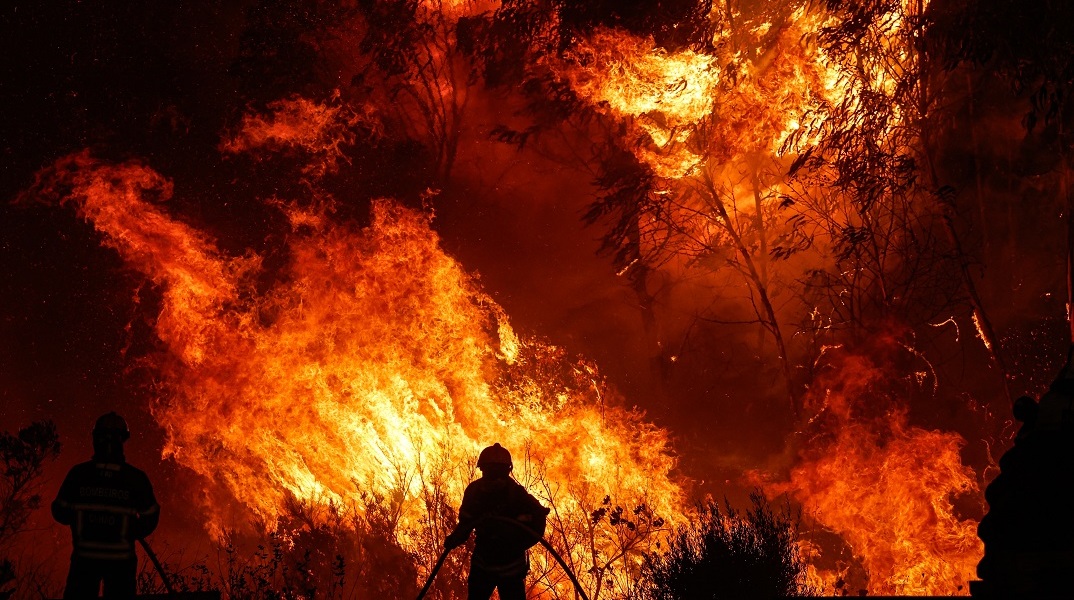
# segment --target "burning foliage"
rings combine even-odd
[[[352,511],[356,519],[368,518],[368,494],[391,507],[393,539],[408,553],[437,546],[436,536],[421,536],[431,497],[457,500],[473,474],[472,462],[487,440],[499,440],[525,458],[519,473],[568,524],[587,522],[590,511],[607,493],[672,517],[680,513],[684,494],[670,476],[674,467],[665,432],[645,422],[639,413],[626,409],[592,364],[572,359],[557,347],[515,335],[504,313],[440,247],[427,216],[386,200],[374,204],[371,226],[361,229],[333,223],[324,215],[285,206],[293,224],[290,263],[267,290],[256,289],[257,256],[227,257],[204,234],[168,216],[151,198],[162,201],[171,194],[171,183],[140,163],[108,164],[85,153],[63,159],[41,178],[35,192],[72,203],[128,262],[161,289],[161,306],[155,329],[164,347],[155,364],[161,375],[159,398],[151,410],[167,434],[165,454],[201,476],[208,524],[218,540],[234,528],[293,531],[280,520],[289,505]],[[589,545],[564,536],[562,551],[581,564],[601,555],[636,564],[641,554],[605,548],[593,523]]]
[[[35,184],[24,195],[70,205],[152,290],[151,350],[136,359],[153,378],[150,412],[164,433],[163,452],[193,481],[208,531],[228,551],[227,593],[255,597],[267,589],[342,597],[408,594],[432,565],[480,447],[498,440],[522,458],[515,475],[553,509],[549,538],[596,598],[648,593],[638,587],[672,579],[736,544],[768,544],[738,525],[762,522],[796,570],[802,555],[817,586],[843,590],[852,570],[870,594],[963,593],[981,549],[965,506],[979,503],[982,479],[966,463],[986,469],[990,458],[979,446],[1005,443],[1000,416],[1018,381],[1039,368],[1038,328],[995,308],[1014,293],[1052,298],[1051,283],[1026,283],[1020,273],[1041,261],[1012,261],[1010,278],[985,282],[977,261],[1006,254],[986,233],[1024,227],[1038,243],[1047,217],[1021,224],[1012,198],[987,187],[1014,189],[1029,172],[1043,214],[1069,214],[1065,86],[1067,36],[1055,25],[1029,45],[964,31],[1003,31],[1011,18],[1044,20],[1016,3],[932,0],[660,2],[649,6],[567,0],[391,0],[348,3],[261,0],[233,19],[241,24],[226,65],[239,89],[212,118],[176,99],[125,126],[174,137],[200,127],[204,155],[122,148],[146,160],[105,160],[76,141],[47,150]],[[670,530],[692,517],[667,430],[633,410],[594,362],[530,333],[520,333],[472,272],[446,251],[432,211],[471,206],[476,191],[514,209],[537,179],[567,172],[594,184],[555,208],[584,215],[613,263],[649,373],[628,373],[657,391],[636,401],[649,409],[674,407],[683,418],[662,425],[707,437],[688,473],[712,486],[711,471],[725,464],[772,495],[787,494],[834,544],[804,535],[797,555],[780,535],[791,530],[759,504],[743,519],[705,505],[695,514],[699,528]],[[1040,135],[1018,153],[1059,151],[1059,161],[986,154],[973,110],[980,64],[993,59],[1018,90],[1033,88],[1027,127]],[[547,555],[534,555],[532,588],[541,597],[567,597],[570,586]],[[239,242],[212,226],[215,202],[249,218]],[[940,381],[956,354],[976,366],[979,381]],[[464,564],[449,561],[440,596],[459,595]],[[1034,299],[1053,321],[1060,303]],[[245,182],[248,199],[227,196],[236,181]],[[58,61],[85,67],[82,51]],[[242,555],[251,539],[263,545],[252,557]],[[1005,168],[1010,181],[984,181]]]

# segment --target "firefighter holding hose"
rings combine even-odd
[[[468,579],[468,600],[488,600],[496,588],[502,600],[525,600],[525,578],[529,569],[527,549],[536,544],[543,535],[548,510],[520,484],[511,477],[513,465],[509,451],[497,443],[481,451],[477,465],[483,476],[467,485],[459,512],[459,523],[444,541],[445,551],[463,545],[476,530],[475,542]]]
[[[89,598],[97,598],[102,584],[105,598],[130,599],[135,597],[137,561],[134,544],[157,528],[159,508],[149,480],[144,472],[126,463],[122,446],[131,436],[124,418],[112,411],[98,418],[92,433],[94,454],[91,460],[74,466],[67,475],[51,508],[55,521],[71,527],[73,546],[70,569],[63,596],[65,600]]]

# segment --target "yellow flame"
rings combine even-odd
[[[610,30],[598,30],[591,38],[582,42],[573,52],[576,58],[589,63],[586,69],[571,70],[568,74],[576,91],[598,103],[606,103],[616,114],[636,117],[648,113],[659,113],[667,119],[669,127],[696,123],[711,111],[719,81],[720,71],[714,57],[688,50],[672,53],[657,47],[651,38],[641,38]]]
[[[253,288],[259,260],[224,256],[203,233],[172,219],[142,196],[170,188],[167,180],[141,164],[108,165],[83,155],[66,160],[71,197],[112,248],[161,287],[164,296],[156,328],[168,355],[158,366],[167,393],[153,409],[166,434],[165,453],[200,476],[214,500],[232,498],[271,528],[289,500],[360,507],[363,491],[403,498],[400,543],[411,543],[422,514],[421,491],[436,484],[458,504],[479,450],[497,440],[528,461],[531,476],[544,483],[536,492],[567,518],[588,523],[588,510],[607,494],[632,505],[644,503],[673,519],[683,508],[683,493],[669,475],[674,466],[664,432],[618,404],[591,364],[569,357],[560,348],[517,337],[501,310],[455,260],[443,252],[426,216],[387,201],[374,203],[372,225],[363,230],[300,214],[296,219],[307,231],[292,234],[290,265],[268,291]],[[221,501],[208,505],[215,533],[240,526]],[[579,540],[563,550],[581,556],[586,546]]]

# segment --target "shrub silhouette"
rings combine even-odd
[[[813,595],[813,591],[805,584],[805,564],[797,548],[798,520],[786,507],[777,514],[759,491],[751,494],[752,508],[741,514],[728,505],[722,511],[718,503],[711,501],[698,505],[696,520],[676,529],[664,553],[652,553],[647,557],[638,593],[639,600],[691,600],[733,598],[774,598],[798,595]]]
[[[7,556],[15,537],[24,531],[31,513],[41,507],[41,477],[47,461],[55,460],[59,454],[61,447],[55,424],[51,421],[39,421],[21,429],[15,434],[6,431],[0,432],[0,600],[4,600],[14,594],[17,588],[4,588],[17,577],[24,583],[31,579],[25,571],[17,572],[15,561]]]

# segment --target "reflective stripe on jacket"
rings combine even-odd
[[[91,461],[74,466],[65,479],[51,507],[54,518],[59,522],[71,526],[74,556],[91,559],[127,560],[135,558],[134,541],[148,535],[154,530],[159,519],[159,509],[148,477],[140,470],[125,463],[97,462]]]

